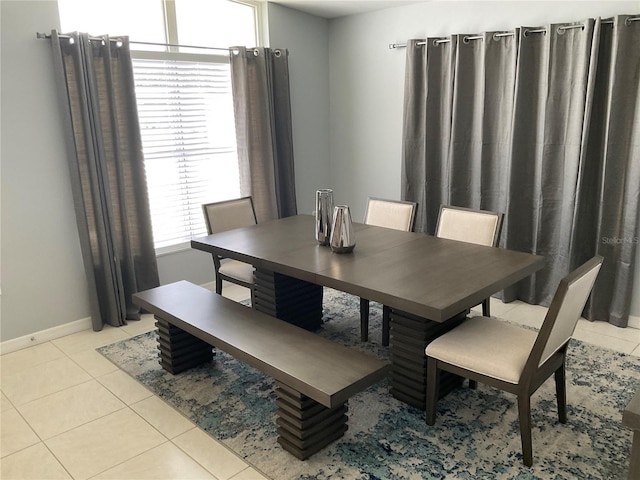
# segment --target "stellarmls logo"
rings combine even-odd
[[[602,243],[608,245],[632,244],[637,245],[639,243],[639,238],[636,236],[626,236],[624,237],[602,237]]]

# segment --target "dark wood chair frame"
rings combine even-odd
[[[361,341],[365,342],[368,341],[369,319],[370,303],[368,299],[360,298]],[[409,231],[413,231],[415,222],[415,218],[417,207],[417,203],[408,201],[392,200],[374,197],[369,197],[364,217],[366,220],[368,212],[370,200],[374,200],[413,206],[409,223]],[[390,308],[383,304],[382,327],[382,346],[389,346],[390,328]]]
[[[436,227],[436,235],[437,237],[440,226],[440,222],[443,210],[458,210],[483,214],[497,217],[496,227],[491,245],[493,247],[497,247],[499,242],[502,226],[504,216],[502,213],[485,210],[474,209],[470,208],[445,205],[441,205],[438,220]],[[481,302],[482,308],[483,316],[490,317],[490,299],[488,298]]]
[[[525,466],[532,466],[533,460],[531,430],[531,396],[553,373],[555,380],[559,423],[567,422],[565,366],[568,341],[540,366],[539,363],[570,285],[603,262],[603,257],[596,256],[575,270],[562,280],[559,285],[526,363],[518,383],[514,384],[473,372],[427,356],[426,422],[430,426],[435,425],[440,374],[442,370],[456,374],[475,382],[483,383],[513,394],[517,396],[523,459]]]
[[[226,281],[248,288],[250,291],[252,305],[254,300],[254,284],[242,281],[242,280],[220,273],[221,261],[225,258],[223,257],[212,253],[215,273],[216,289],[216,293],[222,294],[222,289],[223,281]],[[203,204],[202,207],[208,234],[213,234],[208,208],[207,207],[214,205],[219,205],[241,201],[248,201],[251,207],[255,224],[257,224],[257,219],[255,211],[251,195],[230,200]]]

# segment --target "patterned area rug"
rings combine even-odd
[[[175,376],[162,370],[157,361],[155,334],[150,332],[97,350],[273,480],[302,479],[626,479],[632,433],[621,424],[622,411],[640,385],[640,359],[572,340],[567,364],[568,398],[568,424],[558,424],[553,379],[547,381],[532,398],[534,464],[532,468],[523,467],[515,397],[484,385],[474,391],[464,387],[456,390],[439,402],[436,426],[427,427],[423,413],[396,400],[389,394],[386,381],[376,385],[349,400],[349,429],[343,437],[306,461],[299,461],[279,447],[276,441],[274,384],[271,379],[220,351],[213,362]],[[356,297],[326,289],[324,301],[324,324],[319,334],[386,359],[387,349],[380,346],[381,307],[371,303],[370,342],[363,345],[359,340],[359,302]]]

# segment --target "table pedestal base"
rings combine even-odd
[[[397,399],[422,410],[426,408],[426,370],[427,372],[425,348],[431,341],[455,327],[464,321],[468,312],[465,311],[453,318],[441,323],[432,321],[397,310],[391,309],[390,353],[391,369],[389,381],[391,394]],[[463,378],[445,371],[441,375],[440,396],[444,396],[453,389],[461,385]]]
[[[348,429],[346,413],[348,409],[346,402],[334,408],[328,408],[318,403],[312,399],[281,383],[276,381],[277,387],[276,392],[277,396],[276,403],[277,407],[278,443],[287,451],[299,459],[304,460],[342,436]]]
[[[256,268],[254,275],[254,308],[260,311],[295,325],[311,331],[319,329],[322,322],[322,308],[323,290],[322,286],[270,271]]]

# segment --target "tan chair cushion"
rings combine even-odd
[[[254,283],[254,267],[249,264],[235,260],[229,259],[223,259],[219,271],[221,274],[252,284]]]
[[[429,356],[474,372],[496,378],[510,383],[517,384],[537,337],[537,332],[519,327],[494,318],[484,317],[474,317],[431,342],[424,351]]]

